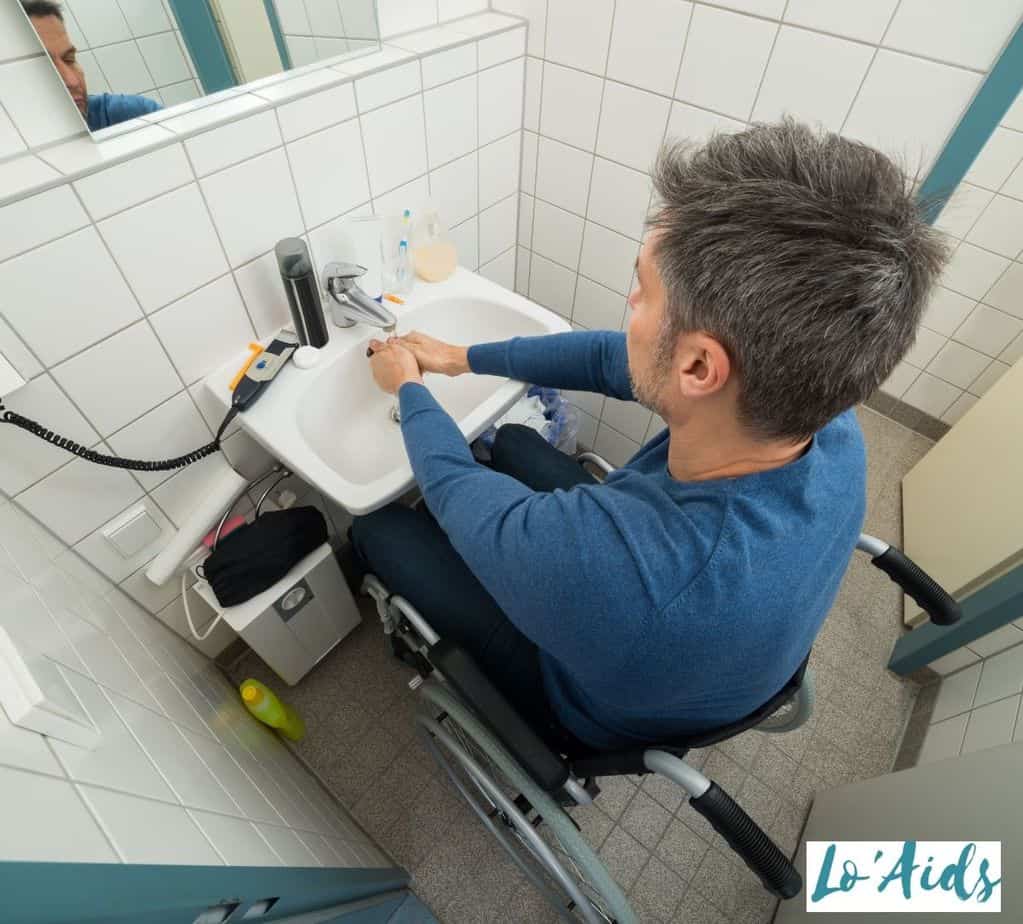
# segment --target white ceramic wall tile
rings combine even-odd
[[[777,28],[775,24],[711,7],[696,5],[690,25],[686,49],[675,92],[676,98],[740,119],[748,118],[768,59]]]
[[[479,208],[485,208],[518,191],[520,174],[521,133],[514,133],[479,150]]]
[[[451,229],[450,234],[458,255],[458,264],[472,271],[476,271],[480,263],[480,233],[483,226],[484,217],[481,213],[479,219],[473,218]],[[488,219],[486,233],[492,236],[487,240],[488,248],[488,259],[492,258],[494,250],[502,247],[507,239],[503,221],[498,228],[492,219]]]
[[[546,58],[551,61],[601,75],[605,70],[615,5],[613,0],[549,0],[547,15]]]
[[[99,439],[98,435],[49,375],[40,375],[4,400],[7,408],[31,419],[45,422],[47,428],[85,446],[93,446]],[[13,496],[74,458],[65,451],[27,433],[12,429],[4,437],[4,450],[0,458],[0,489],[9,496]]]
[[[589,151],[593,150],[596,142],[603,86],[602,81],[594,76],[548,63],[543,66],[540,134]]]
[[[533,217],[535,200],[532,196],[520,195],[519,200],[519,210],[517,242],[520,246],[531,247],[533,223]]]
[[[116,215],[98,225],[103,237],[146,311],[152,312],[227,271],[227,265],[198,188],[193,184]]]
[[[4,111],[0,107],[0,157],[7,158],[25,151],[26,145],[14,124]]]
[[[1010,264],[1008,259],[963,241],[954,252],[941,278],[942,284],[950,289],[974,299],[983,298]]]
[[[992,190],[999,190],[1023,159],[1023,133],[1009,129],[998,127],[987,141],[971,166],[965,178],[970,183]]]
[[[785,0],[707,0],[714,5],[729,8],[740,12],[747,13],[766,18],[777,20],[781,18],[785,5]]]
[[[66,546],[36,520],[11,503],[0,502],[0,544],[5,548],[14,564],[15,569],[26,580],[30,580],[41,571],[45,570],[56,557],[66,550]]]
[[[429,89],[473,73],[477,68],[477,50],[474,42],[432,54],[421,59],[423,88]]]
[[[516,59],[481,72],[478,77],[479,133],[479,144],[485,145],[523,127],[524,72],[526,59]]]
[[[444,221],[453,227],[467,220],[478,212],[477,154],[473,153],[450,163],[431,172],[429,178],[431,200],[438,209]]]
[[[355,89],[359,110],[363,113],[419,92],[422,88],[420,76],[420,67],[418,59],[396,66],[356,80]]]
[[[486,263],[503,253],[515,244],[517,227],[517,196],[513,195],[501,202],[481,212],[479,218],[479,262]]]
[[[1011,263],[1005,272],[991,288],[984,298],[986,303],[1018,318],[1023,318],[1023,264]]]
[[[1012,738],[1020,703],[1020,696],[1014,696],[1008,699],[975,708],[970,714],[963,743],[962,754],[970,753],[1010,743]]]
[[[515,249],[511,248],[499,257],[480,267],[479,274],[510,290],[514,289],[515,279]]]
[[[0,210],[0,260],[4,260],[67,234],[88,224],[88,218],[69,186],[62,186],[11,204]]]
[[[291,175],[284,150],[277,150],[227,169],[202,180],[201,186],[232,267],[245,263],[272,249],[279,239],[300,234],[303,228]]]
[[[1011,0],[994,0],[979,6],[966,0],[902,0],[884,38],[886,46],[968,67],[984,70],[989,67],[1019,18],[1019,5]]]
[[[626,310],[626,299],[619,293],[593,282],[584,276],[580,276],[576,289],[572,316],[572,320],[591,330],[619,330],[622,318]],[[600,407],[590,411],[596,416],[600,417]]]
[[[983,706],[1019,694],[1023,686],[1023,648],[1018,645],[990,656],[983,662],[981,677],[976,696],[975,707]],[[1021,631],[1011,624],[1003,629],[1010,629],[1018,635]]]
[[[120,88],[129,93],[145,93],[155,87],[156,81],[148,69],[136,41],[127,41],[95,48],[93,53],[107,80],[112,87]]]
[[[139,38],[138,44],[148,70],[158,87],[189,79],[191,75],[188,64],[181,50],[176,33],[172,32],[165,32],[160,34]]]
[[[280,146],[282,139],[274,113],[267,111],[242,119],[186,140],[185,145],[197,175],[204,176]]]
[[[1023,358],[1023,333],[1020,333],[999,356],[1000,360],[1011,365]]]
[[[991,362],[989,357],[954,341],[950,341],[944,345],[926,368],[928,372],[962,389],[967,388]]]
[[[358,121],[354,119],[288,144],[288,154],[306,227],[315,227],[367,201],[370,196],[360,130]]]
[[[438,12],[440,21],[444,21],[486,10],[490,7],[488,0],[438,0]]]
[[[44,773],[62,777],[63,771],[46,744],[45,737],[11,723],[4,712],[0,709],[0,764],[37,773]]]
[[[27,380],[40,374],[43,370],[42,366],[27,347],[24,342],[13,330],[0,315],[0,355],[8,362]]]
[[[953,239],[961,239],[966,235],[995,196],[994,192],[963,182],[955,190],[944,206],[933,226]]]
[[[236,269],[234,274],[250,317],[255,327],[257,336],[261,338],[274,333],[290,321],[290,312],[279,273],[275,255],[272,251],[259,258]]]
[[[906,362],[918,368],[924,368],[933,359],[944,344],[946,338],[935,332],[925,327],[920,327],[917,331],[916,341],[905,356]]]
[[[880,389],[884,392],[894,397],[901,398],[920,373],[919,369],[905,362],[899,362],[888,378],[881,384]]]
[[[470,76],[426,92],[423,96],[426,122],[426,131],[429,166],[433,169],[466,154],[477,147],[477,117],[476,77]]]
[[[115,863],[118,859],[98,826],[69,782],[0,766],[0,808],[3,812],[7,831],[17,831],[19,836],[3,838],[0,856],[5,861],[38,862],[54,860],[54,844],[61,844],[60,859],[64,862],[93,863]]]
[[[995,360],[968,386],[968,390],[973,394],[979,397],[984,395],[1009,369],[1008,365],[997,360]]]
[[[628,293],[639,248],[639,243],[587,221],[584,238],[579,272],[595,281],[624,295]]]
[[[321,865],[306,845],[299,839],[295,833],[285,828],[271,825],[257,824],[255,827],[282,859],[286,865],[296,867],[317,867]]]
[[[950,338],[974,308],[976,302],[942,286],[937,286],[935,289],[924,313],[922,322],[925,326],[920,331],[931,330]],[[927,363],[922,359],[916,361],[909,359],[916,365],[924,365]],[[934,339],[932,333],[924,336]]]
[[[25,155],[4,162],[4,169],[0,176],[0,197],[14,197],[26,191],[30,191],[44,183],[59,180],[60,174],[41,159],[33,155]]]
[[[957,673],[943,679],[940,686],[932,715],[932,723],[937,723],[949,717],[965,712],[973,706],[975,696],[982,668],[981,664],[976,664]]]
[[[628,402],[609,397],[605,400],[602,416],[602,421],[639,444],[644,441],[651,419],[652,412],[637,402]]]
[[[587,214],[588,219],[639,241],[643,235],[652,186],[648,174],[638,172],[598,157],[595,161]]]
[[[585,215],[594,155],[540,135],[536,163],[536,196],[579,215]]]
[[[880,40],[897,5],[898,0],[859,0],[855,3],[842,2],[838,0],[789,0],[784,16],[785,21],[873,44]]]
[[[955,334],[955,339],[981,352],[993,357],[999,355],[1023,329],[1023,321],[983,304],[978,304]]]
[[[627,9],[623,7],[616,13],[606,75],[611,79],[668,96],[673,94],[693,5],[679,0],[632,0]]]
[[[420,214],[429,208],[430,198],[428,177],[424,175],[381,196],[374,197],[372,201],[372,210],[375,215],[398,217],[402,215],[405,209],[409,209],[412,214]]]
[[[979,84],[980,74],[886,50],[877,53],[843,128],[843,133],[877,147],[886,153],[901,157],[911,170],[919,169],[925,173]]]
[[[435,4],[421,2],[421,0],[378,0],[377,7],[380,31],[383,38],[436,24],[437,20],[437,10]]]
[[[951,426],[958,422],[976,403],[978,399],[974,395],[964,392],[942,415],[940,419]]]
[[[784,25],[778,36],[753,113],[753,118],[759,121],[775,122],[787,113],[803,121],[821,124],[830,131],[838,131],[842,125],[873,57],[874,49],[869,46]]]
[[[187,392],[183,391],[109,437],[109,443],[116,453],[122,457],[140,459],[151,458],[175,458],[211,441],[210,431]],[[146,490],[151,490],[171,476],[174,472],[136,472],[135,476]]]
[[[966,239],[972,243],[1010,258],[1015,258],[1023,249],[1023,202],[1006,196],[996,195],[973,226]]]
[[[287,142],[325,128],[330,124],[347,120],[356,115],[355,97],[352,83],[344,83],[280,106],[276,110],[283,138]]]
[[[567,319],[571,317],[576,280],[575,273],[534,253],[531,260],[529,282],[529,297],[540,304],[560,314]]]
[[[74,185],[93,218],[99,220],[191,182],[192,173],[181,145],[173,145],[144,155],[103,171],[84,177]]]
[[[361,118],[361,122],[366,152],[371,192],[375,196],[383,193],[427,172],[427,158],[422,100],[417,96],[381,108]],[[394,143],[400,137],[401,144]]]
[[[52,369],[53,375],[69,395],[73,395],[76,402],[99,432],[105,436],[121,428],[180,390],[181,382],[148,324],[140,322]]]
[[[902,400],[914,407],[924,411],[934,417],[940,418],[951,405],[961,395],[961,390],[950,384],[926,372],[922,372],[902,396]]]
[[[961,753],[963,740],[969,716],[967,712],[946,720],[937,722],[929,726],[925,734],[917,760],[917,765],[923,765],[940,760],[956,757]]]
[[[283,862],[269,846],[252,823],[245,820],[212,813],[193,810],[188,813],[227,864],[234,866],[279,866]]]
[[[478,65],[481,70],[511,59],[519,57],[526,53],[526,30],[522,28],[506,32],[480,40],[478,44]]]
[[[133,35],[138,36],[143,36],[169,30],[175,28],[164,7],[158,0],[123,0],[119,5]]]
[[[520,188],[522,192],[531,195],[535,195],[536,189],[538,158],[539,136],[533,132],[525,131],[523,134],[521,172],[520,177]]]
[[[465,40],[465,34],[447,26],[437,26],[408,33],[393,39],[385,48],[397,48],[422,55],[451,45]]]
[[[545,52],[547,0],[492,0],[491,4],[493,9],[523,17],[528,20],[528,54],[540,56]]]
[[[36,34],[22,10],[13,4],[5,4],[0,10],[0,61],[40,54],[40,45]]]
[[[655,160],[666,130],[671,101],[663,97],[608,81],[605,86],[596,150],[596,154],[648,173]]]
[[[81,786],[80,790],[85,800],[97,817],[124,861],[130,863],[216,866],[224,863],[185,810],[181,807],[134,797],[89,786]],[[160,831],[160,837],[153,837],[153,831]]]
[[[529,296],[530,282],[531,258],[531,252],[523,247],[516,247],[516,268],[515,291],[524,296]]]
[[[980,658],[967,648],[963,647],[930,662],[927,666],[942,676],[946,676],[972,664],[977,662]]]
[[[980,657],[988,659],[985,663],[985,669],[995,660],[994,656],[1012,649],[1011,658],[1008,654],[999,662],[1000,668],[1005,676],[1012,676],[1021,685],[1001,694],[1006,695],[1023,691],[1023,650],[1016,649],[1023,641],[1023,630],[1013,623],[1009,623],[969,643],[968,649]],[[990,702],[991,698],[983,701]]]
[[[138,306],[94,229],[87,228],[0,265],[0,288],[4,293],[4,311],[7,321],[45,364],[51,365],[125,326],[141,316]],[[54,267],[61,267],[61,286],[40,285],[41,281],[51,277]],[[96,292],[103,292],[103,299],[95,299]]]
[[[594,451],[605,458],[616,467],[623,467],[640,448],[638,443],[621,434],[606,424],[600,423],[594,442]]]
[[[746,123],[732,119],[683,103],[676,102],[672,106],[666,136],[668,140],[685,141],[695,143],[705,142],[715,133],[729,133],[744,130]]]
[[[533,234],[532,247],[535,252],[568,268],[575,270],[578,266],[582,241],[584,221],[579,217],[538,199],[534,208]]]
[[[1001,188],[1001,193],[1019,199],[1023,199],[1023,162],[1013,172]]]
[[[526,59],[524,114],[523,127],[528,131],[539,132],[539,123],[541,96],[541,85],[544,68],[543,62],[538,59],[530,57]]]
[[[49,58],[42,56],[6,64],[0,69],[0,103],[15,124],[27,144],[34,148],[68,138],[86,131],[84,122],[61,81],[55,74]]]

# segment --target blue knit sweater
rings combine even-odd
[[[668,430],[662,431],[602,484],[541,493],[476,463],[458,427],[423,385],[409,382],[400,389],[402,428],[408,455],[427,504],[461,556],[518,629],[539,646],[547,694],[564,726],[594,747],[610,748],[709,729],[743,718],[778,692],[804,659],[834,599],[856,543],[865,513],[865,455],[861,433],[852,410],[839,416],[818,432],[806,454],[781,468],[741,477],[695,482],[676,481],[667,470]],[[565,389],[588,391],[632,401],[624,333],[574,332],[473,346],[468,352],[471,371]]]

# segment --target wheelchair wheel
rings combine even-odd
[[[439,721],[423,713],[416,718],[428,749],[485,826],[493,834],[517,866],[563,920],[591,924],[637,924],[637,919],[624,895],[571,818],[520,767],[458,696],[447,688],[430,679],[419,690],[443,717]]]
[[[792,731],[804,724],[812,714],[815,703],[815,682],[812,670],[808,667],[804,673],[803,679],[798,691],[788,702],[757,725],[756,730],[769,733],[782,733]]]

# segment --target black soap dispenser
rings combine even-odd
[[[295,328],[301,344],[319,348],[325,346],[329,339],[326,321],[314,267],[306,244],[301,238],[284,238],[276,244],[275,252]]]

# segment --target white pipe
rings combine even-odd
[[[147,568],[146,576],[154,585],[161,585],[167,582],[182,564],[200,544],[202,540],[216,524],[224,511],[236,501],[248,486],[248,481],[224,462],[221,472],[209,486],[207,492],[193,509],[189,516],[169,543],[156,557]]]

